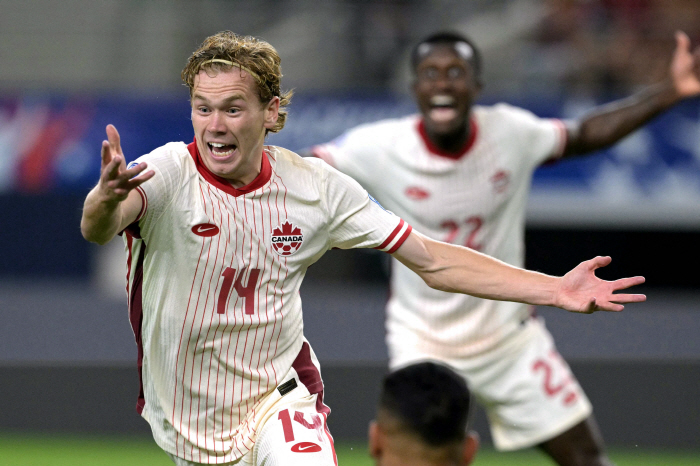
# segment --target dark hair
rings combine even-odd
[[[481,83],[482,60],[480,51],[471,39],[459,33],[445,31],[432,34],[415,45],[411,53],[411,62],[414,73],[420,63],[429,52],[423,51],[425,45],[452,45],[461,42],[466,43],[471,49],[473,53],[470,57],[464,59],[469,63],[473,70],[474,76],[477,82]]]
[[[423,362],[408,366],[390,373],[385,377],[379,403],[379,410],[385,410],[398,420],[406,430],[416,434],[430,446],[437,447],[464,440],[467,428],[471,405],[470,394],[464,379],[445,366],[431,362]]]

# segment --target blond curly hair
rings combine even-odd
[[[278,132],[284,127],[288,114],[286,107],[291,101],[293,91],[282,92],[280,87],[282,74],[280,64],[281,60],[275,48],[268,43],[251,36],[241,36],[230,31],[222,31],[205,39],[198,49],[190,56],[181,74],[182,79],[189,89],[191,98],[193,91],[195,78],[202,69],[217,71],[224,71],[236,66],[249,72],[257,84],[260,101],[266,103],[276,96],[280,98],[280,105],[278,119],[274,127],[265,132]],[[225,63],[230,61],[233,65]]]

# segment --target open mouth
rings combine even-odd
[[[206,143],[210,151],[215,157],[223,158],[231,155],[236,151],[237,146],[232,144],[214,143]]]
[[[443,95],[436,95],[431,97],[430,102],[430,107],[428,115],[433,122],[447,122],[453,120],[458,116],[458,112],[456,108],[456,99],[452,96],[441,94]]]

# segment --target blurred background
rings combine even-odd
[[[544,117],[574,117],[597,105],[629,94],[665,77],[674,47],[674,31],[683,30],[700,45],[700,3],[696,0],[397,0],[360,1],[260,0],[253,2],[212,0],[0,0],[0,432],[73,432],[149,434],[148,426],[134,411],[138,385],[135,342],[128,323],[124,285],[124,253],[120,238],[101,248],[84,241],[78,231],[83,199],[99,177],[99,148],[107,122],[118,127],[128,161],[170,141],[192,141],[188,96],[178,76],[187,58],[207,35],[226,29],[263,38],[276,47],[282,57],[283,87],[296,89],[287,127],[268,141],[295,150],[328,141],[358,123],[416,112],[410,96],[409,50],[419,39],[438,30],[455,30],[471,36],[483,51],[485,88],[480,103],[510,102]],[[684,102],[606,152],[538,169],[528,207],[527,266],[547,273],[562,274],[582,260],[601,254],[612,255],[613,263],[599,276],[646,275],[648,300],[619,314],[581,316],[548,309],[539,310],[590,397],[607,443],[615,446],[700,449],[700,147],[700,98]],[[322,363],[328,403],[334,411],[329,421],[337,441],[364,439],[387,360],[383,324],[388,265],[383,255],[365,251],[332,251],[310,270],[303,288],[306,334]],[[482,415],[476,423],[486,444],[490,438]]]

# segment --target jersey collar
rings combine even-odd
[[[439,156],[457,160],[461,159],[473,146],[476,140],[478,131],[478,126],[474,118],[471,116],[469,121],[470,127],[470,133],[469,138],[459,152],[455,153],[447,152],[439,148],[430,140],[426,131],[423,118],[420,118],[417,126],[418,132],[426,147],[431,153]]]
[[[188,150],[194,161],[198,171],[202,175],[206,181],[227,193],[234,196],[239,196],[253,191],[265,185],[270,180],[272,171],[269,160],[264,150],[263,151],[261,170],[255,179],[250,183],[240,188],[236,188],[231,185],[228,180],[212,173],[204,164],[201,159],[195,139],[193,142],[187,145]]]

